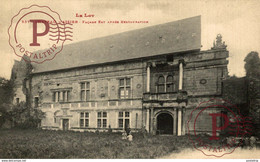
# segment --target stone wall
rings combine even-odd
[[[69,128],[75,130],[95,130],[97,127],[97,112],[104,111],[108,112],[107,122],[107,126],[109,125],[115,130],[120,130],[118,127],[118,117],[119,111],[125,111],[130,112],[130,127],[137,130],[146,125],[147,117],[146,110],[152,107],[155,108],[152,115],[157,115],[161,110],[166,110],[172,113],[175,119],[174,133],[177,133],[177,118],[176,109],[183,107],[183,134],[187,133],[187,121],[192,110],[202,102],[214,98],[221,98],[223,90],[222,80],[227,77],[227,63],[228,51],[222,49],[220,50],[199,51],[172,54],[121,62],[110,64],[105,64],[78,68],[41,73],[32,75],[31,90],[31,95],[32,105],[35,104],[34,98],[38,96],[40,108],[46,113],[47,117],[42,122],[42,127],[57,129],[62,129],[62,119],[69,119]],[[165,76],[173,75],[176,88],[176,94],[167,95],[161,96],[164,101],[143,102],[143,95],[146,91],[147,75],[146,66],[151,63],[151,93],[157,93],[156,86],[158,77],[161,75]],[[187,101],[181,103],[182,106],[177,102],[179,78],[179,61],[184,61],[183,90],[187,95]],[[119,80],[122,78],[131,78],[131,96],[127,99],[119,99]],[[60,89],[69,89],[69,95],[68,102],[60,103],[55,103],[53,99],[53,92]],[[80,96],[81,86],[81,82],[90,82],[90,100],[82,102]],[[88,129],[79,128],[79,118],[80,112],[89,112],[89,119],[90,121]],[[211,127],[210,123],[205,123],[199,126],[199,132],[205,132],[210,131]],[[207,114],[202,114],[201,120],[209,118]],[[156,117],[154,117],[153,123],[148,123],[156,126]],[[207,112],[216,112],[213,109]]]
[[[141,61],[137,62],[121,63],[113,65],[106,65],[89,67],[77,68],[69,70],[56,72],[50,72],[38,74],[33,74],[32,81],[32,87],[31,96],[33,103],[36,96],[39,98],[39,103],[41,107],[42,111],[46,112],[46,119],[42,120],[42,128],[62,129],[62,119],[69,118],[69,128],[75,130],[95,130],[97,127],[97,112],[102,111],[106,111],[108,115],[107,118],[107,129],[110,124],[111,128],[118,129],[118,117],[119,111],[125,111],[130,112],[130,127],[134,129],[140,129],[142,126],[142,94],[144,90],[142,73],[143,71],[143,63]],[[131,96],[127,99],[119,99],[119,80],[122,78],[131,78]],[[70,91],[68,102],[60,103],[55,103],[53,100],[53,91],[60,89],[69,89]],[[90,82],[90,99],[87,101],[81,101],[80,95],[81,87],[81,82]],[[85,129],[79,127],[79,118],[80,112],[89,112],[89,127]],[[65,109],[67,110],[66,114],[64,114]],[[55,120],[55,115],[57,116]]]
[[[29,70],[31,69],[28,69],[29,64],[22,59],[20,60],[22,61],[17,61],[15,60],[12,70],[11,79],[12,80],[14,81],[14,96],[13,103],[15,103],[16,105],[17,99],[18,97],[19,101],[20,102],[26,102],[26,90],[25,88],[26,84],[25,80],[28,76]]]
[[[73,102],[76,101],[80,101],[80,83],[85,81],[90,82],[90,89],[91,91],[90,96],[91,94],[90,100],[108,100],[119,99],[119,90],[118,92],[119,84],[119,79],[129,77],[127,78],[131,78],[132,84],[132,98],[142,98],[142,94],[144,86],[143,87],[142,67],[142,63],[136,64],[131,63],[123,65],[115,65],[114,68],[110,66],[110,71],[105,65],[102,69],[99,67],[95,68],[91,68],[93,72],[89,72],[89,69],[82,71],[82,69],[75,69],[70,72],[54,72],[38,74],[33,74],[32,85],[33,87],[32,92],[32,96],[37,96],[42,95],[41,103],[47,103],[52,102],[52,90],[67,88],[72,88],[70,95],[69,101]],[[76,71],[80,71],[84,74],[80,74]],[[103,96],[100,94],[104,94]],[[69,75],[74,74],[76,75]]]

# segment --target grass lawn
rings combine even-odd
[[[156,158],[167,155],[174,152],[179,152],[185,148],[193,148],[187,136],[175,137],[177,136],[149,136],[145,138],[140,134],[133,134],[133,141],[131,142],[121,139],[121,134],[115,133],[111,134],[103,133],[96,134],[87,132],[83,133],[77,132],[72,132],[40,130],[0,130],[0,159],[7,158],[57,158],[63,159],[66,158],[92,158],[90,159],[99,158],[107,159],[114,158]]]

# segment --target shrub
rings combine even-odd
[[[39,125],[41,121],[41,119],[43,119],[45,115],[41,110],[33,108],[28,107],[24,102],[21,102],[21,103],[17,105],[13,105],[12,109],[9,112],[9,116],[13,123],[15,128],[27,129],[32,128],[37,128]]]

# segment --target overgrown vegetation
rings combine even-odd
[[[0,127],[8,120],[10,119],[10,113],[9,115],[10,108],[12,105],[13,93],[13,89],[14,85],[13,81],[9,80],[6,79],[1,77],[0,80]]]
[[[244,67],[246,71],[246,76],[250,78],[256,78],[260,79],[260,60],[258,52],[254,51],[251,52],[246,56],[244,60],[245,64]]]
[[[248,86],[248,98],[249,112],[249,116],[253,117],[252,118],[254,128],[253,133],[255,135],[259,135],[260,131],[260,115],[259,117],[260,109],[260,101],[259,103],[260,96],[260,60],[258,52],[254,51],[252,51],[246,56],[244,60],[245,62],[246,77],[247,77],[249,83]]]
[[[41,110],[37,109],[31,108],[29,104],[27,104],[24,102],[22,102],[18,104],[13,104],[14,90],[14,85],[13,80],[9,80],[2,78],[0,78],[0,129],[5,123],[6,127],[27,128],[37,128],[40,123],[41,119],[44,118],[44,114]]]
[[[13,124],[13,127],[18,128],[26,129],[31,128],[37,128],[40,123],[41,123],[41,119],[43,119],[45,115],[40,109],[37,109],[28,107],[26,103],[22,102],[20,103],[12,106],[11,110],[10,110],[8,115],[11,117],[11,120]]]
[[[97,134],[88,132],[82,133],[77,132],[61,131],[33,130],[0,130],[0,158],[104,158],[155,158],[167,155],[170,153],[177,152],[184,148],[193,148],[187,136],[178,137],[174,136],[148,136],[145,138],[140,134],[133,134],[134,138],[132,142],[121,139],[121,134],[117,133],[101,133]]]

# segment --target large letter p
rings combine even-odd
[[[31,20],[29,21],[33,23],[33,43],[30,43],[30,46],[40,46],[39,42],[38,44],[37,42],[37,38],[38,36],[42,36],[46,35],[49,31],[49,25],[47,21],[46,20],[42,20],[39,19],[35,20]],[[37,23],[43,23],[45,26],[45,31],[41,33],[37,33]]]
[[[208,115],[212,116],[212,137],[208,138],[211,140],[219,140],[219,137],[216,136],[216,131],[219,130],[223,130],[229,125],[229,121],[227,115],[220,113],[213,113]],[[225,122],[224,125],[225,126],[219,127],[217,127],[217,116],[223,117]]]

